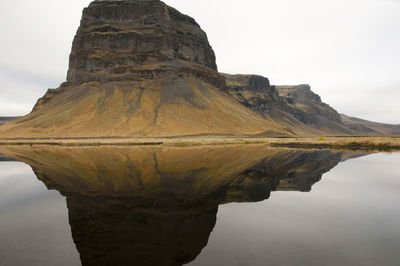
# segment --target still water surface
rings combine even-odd
[[[2,153],[21,161],[12,161],[4,157],[0,163],[0,265],[307,265],[400,265],[400,153],[358,154],[333,151],[316,151],[282,150],[247,146],[249,147],[168,149],[152,148],[3,148]]]

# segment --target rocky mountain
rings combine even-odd
[[[282,126],[291,130],[294,134],[301,135],[400,135],[399,125],[390,125],[353,118],[340,114],[333,108],[321,100],[321,97],[312,91],[310,85],[275,86],[270,84],[268,78],[256,75],[238,75],[222,74],[226,78],[227,86],[227,91],[240,103],[265,118],[271,119]]]
[[[278,135],[287,135],[291,133],[270,119],[264,119],[239,103],[225,91],[226,87],[225,79],[217,71],[214,53],[204,33],[194,19],[181,13],[158,0],[124,0],[120,1],[93,1],[83,12],[81,23],[73,42],[67,79],[58,89],[51,89],[39,100],[29,115],[5,126],[0,129],[0,137],[63,137],[130,136],[141,137],[146,136],[219,135],[251,135],[255,134]]]
[[[83,10],[81,23],[73,42],[66,82],[56,89],[50,89],[36,104],[30,114],[0,127],[0,137],[157,137],[207,135],[247,135],[252,136],[367,135],[398,134],[398,128],[354,119],[342,116],[312,91],[309,85],[285,86],[272,86],[267,78],[254,75],[232,75],[218,73],[215,54],[208,41],[207,36],[194,19],[157,0],[96,0]]]
[[[309,85],[287,86],[272,86],[267,78],[261,76],[251,75],[235,75],[223,74],[227,81],[228,89],[229,93],[242,104],[251,109],[265,118],[271,119],[282,126],[288,128],[296,134],[301,135],[338,135],[343,134],[348,135],[357,134],[355,132],[344,125],[338,112],[328,105],[322,102],[320,97],[316,94],[312,92]]]

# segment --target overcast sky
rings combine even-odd
[[[258,74],[268,77],[272,84],[281,85],[309,83],[313,90],[321,96],[323,100],[342,113],[376,121],[400,124],[400,0],[227,0],[166,0],[164,2],[193,17],[208,34],[209,40],[216,53],[219,71],[229,73]],[[0,116],[21,115],[29,113],[38,98],[42,96],[48,88],[56,88],[61,82],[65,81],[71,44],[79,23],[82,10],[91,1],[65,0],[0,0],[0,22],[2,26],[0,46]]]

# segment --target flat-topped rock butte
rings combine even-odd
[[[30,114],[0,126],[0,138],[139,137],[161,137],[202,135],[269,136],[323,135],[398,134],[400,127],[380,124],[368,124],[362,121],[347,119],[345,124],[340,114],[328,105],[306,85],[294,86],[272,86],[267,78],[253,75],[231,75],[218,73],[215,54],[208,41],[207,36],[194,19],[157,0],[122,0],[118,1],[94,1],[83,11],[81,23],[73,42],[66,82],[56,89],[50,89],[36,104]]]

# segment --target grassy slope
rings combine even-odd
[[[165,84],[162,79],[126,82],[119,82],[103,84],[91,83],[76,87],[61,88],[41,99],[32,113],[20,119],[0,127],[0,137],[108,137],[112,136],[125,137],[159,137],[193,135],[250,135],[255,134],[278,135],[286,135],[291,134],[274,122],[264,119],[238,103],[226,93],[206,83],[193,78],[177,79]]]

